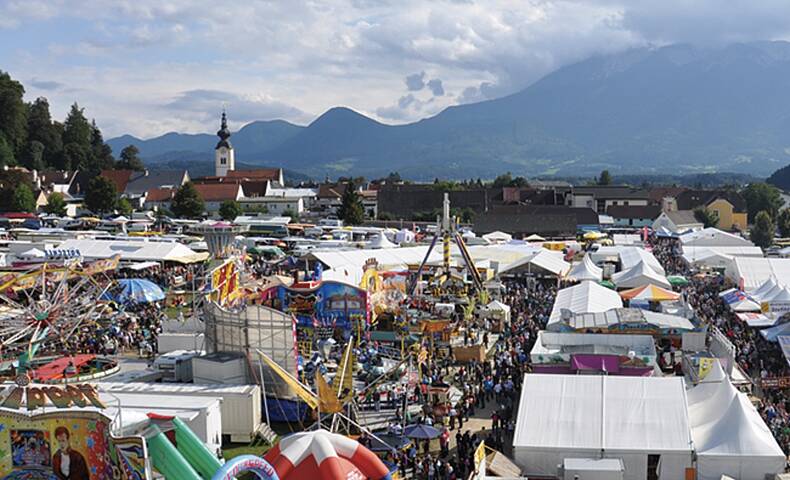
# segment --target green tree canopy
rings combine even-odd
[[[116,206],[118,193],[113,182],[106,178],[100,176],[96,176],[89,182],[87,190],[85,194],[85,206],[91,211],[98,214],[102,214],[110,212],[114,210]]]
[[[67,209],[65,200],[62,194],[58,192],[52,192],[47,199],[48,203],[42,208],[45,212],[52,215],[63,216],[65,215]]]
[[[764,249],[770,247],[773,243],[775,228],[772,218],[768,212],[764,211],[760,211],[755,216],[754,224],[750,232],[750,240],[756,245]]]
[[[40,171],[45,168],[44,158],[45,146],[40,142],[34,139],[29,145],[27,154],[25,157],[25,165],[26,167]]]
[[[219,214],[221,218],[227,221],[233,221],[238,216],[242,215],[243,211],[240,205],[237,201],[233,200],[224,200],[220,206],[219,210]]]
[[[765,211],[772,219],[776,218],[778,212],[782,205],[782,199],[779,191],[775,186],[764,183],[751,183],[741,193],[745,200],[747,205],[748,217],[749,222],[755,222],[757,214],[761,211]]]
[[[346,188],[341,199],[341,205],[338,211],[338,217],[342,219],[345,225],[360,225],[364,220],[364,209],[361,198],[356,189],[355,184],[353,182],[346,184]]]
[[[790,237],[790,208],[786,208],[781,210],[778,216],[777,222],[777,226],[781,237],[786,238]]]
[[[119,213],[128,217],[133,213],[133,207],[127,198],[122,197],[118,200],[116,205],[116,209]]]
[[[4,136],[0,133],[0,168],[11,165],[15,164],[15,158],[13,148],[9,145]]]
[[[88,121],[84,114],[84,109],[80,108],[78,104],[74,103],[71,108],[64,125],[63,140],[64,147],[70,144],[75,144],[80,146],[87,150],[91,147],[92,142],[93,130],[91,125]]]
[[[104,142],[102,133],[94,121],[91,124],[91,146],[87,154],[87,163],[82,168],[94,174],[99,174],[102,170],[114,168],[115,160],[112,155],[112,148]]]
[[[714,228],[718,226],[720,220],[716,212],[703,207],[694,210],[694,216],[697,221],[703,224],[705,228]]]
[[[187,182],[178,189],[173,198],[171,205],[171,209],[176,216],[182,218],[198,218],[202,216],[205,210],[205,204],[192,182]]]
[[[8,73],[0,71],[0,136],[4,136],[8,145],[11,149],[15,157],[21,156],[23,152],[27,137],[27,107],[23,99],[25,90],[21,83],[11,78]]]
[[[19,212],[34,213],[36,210],[36,204],[33,192],[27,184],[21,183],[23,184],[18,185],[14,191],[12,203],[12,207],[13,211]]]
[[[613,181],[609,171],[607,170],[603,170],[597,180],[597,184],[603,186],[611,185]]]
[[[61,129],[52,121],[48,100],[43,97],[38,97],[30,106],[27,125],[28,133],[28,153],[32,154],[31,146],[35,142],[39,142],[43,147],[42,158],[44,165],[55,165],[58,157],[62,153],[63,147]],[[28,162],[35,163],[32,158],[28,157]]]
[[[121,169],[139,171],[144,171],[145,167],[142,161],[139,157],[139,150],[135,145],[130,145],[121,150],[120,158],[115,165],[117,169]]]

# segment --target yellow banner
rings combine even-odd
[[[267,365],[285,381],[305,403],[307,403],[310,408],[315,409],[319,406],[319,401],[315,394],[302,384],[275,362],[259,350],[257,352]]]
[[[477,472],[482,462],[484,461],[486,453],[485,452],[485,442],[481,442],[477,449],[475,450],[474,457],[474,463],[475,469]]]
[[[704,379],[710,372],[712,370],[715,359],[713,358],[704,357],[700,358],[699,367],[699,380]]]

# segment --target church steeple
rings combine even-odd
[[[230,130],[228,129],[226,115],[225,111],[223,109],[221,120],[221,128],[217,131],[217,135],[220,139],[216,147],[217,150],[222,147],[231,148],[232,147],[228,139],[230,138],[231,134]]]
[[[217,134],[220,139],[215,149],[215,176],[222,177],[226,176],[229,171],[235,170],[235,159],[234,150],[229,140],[231,133],[227,125],[226,113],[223,108],[221,120],[221,127]]]

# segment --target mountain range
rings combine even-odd
[[[609,56],[598,56],[558,69],[519,92],[502,98],[451,107],[430,118],[406,125],[389,126],[344,107],[332,108],[304,127],[277,120],[248,123],[231,137],[238,163],[277,166],[316,178],[353,174],[372,178],[396,171],[406,179],[492,177],[506,171],[525,176],[595,175],[605,168],[620,173],[649,174],[689,174],[724,171],[765,176],[790,162],[790,42],[755,42],[710,49],[686,45],[636,49]],[[137,145],[147,166],[159,167],[177,162],[211,169],[216,135],[171,133],[145,141],[127,135],[107,141],[116,153],[129,144]]]

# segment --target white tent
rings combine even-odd
[[[664,275],[658,273],[649,267],[643,262],[641,262],[629,270],[616,273],[612,278],[612,282],[619,288],[634,288],[648,284],[652,284],[666,288],[671,288],[671,285]]]
[[[659,480],[677,480],[685,477],[685,469],[692,466],[692,447],[683,379],[678,377],[644,377],[526,374],[524,379],[513,443],[515,460],[528,476],[557,476],[557,467],[566,458],[621,458],[625,466],[625,480],[645,480],[647,476],[648,455],[660,455]]]
[[[524,239],[524,240],[528,242],[542,242],[546,241],[546,239],[536,234],[532,234],[528,236]]]
[[[679,238],[684,248],[687,246],[694,246],[721,247],[748,246],[755,247],[752,242],[740,236],[714,228],[707,228],[683,234]]]
[[[643,248],[635,246],[615,246],[604,246],[595,251],[588,254],[592,256],[592,261],[597,262],[614,259],[620,263],[622,270],[629,270],[640,263],[644,263],[656,272],[662,275],[667,274],[654,255]]]
[[[83,258],[88,260],[107,259],[119,254],[121,261],[168,261],[182,263],[190,263],[203,261],[209,257],[208,252],[196,252],[183,244],[174,242],[146,241],[94,240],[90,239],[70,239],[59,245],[57,249],[66,250],[78,250]]]
[[[614,308],[622,308],[623,304],[620,295],[615,291],[591,281],[585,281],[580,284],[559,290],[555,299],[548,323],[549,325],[560,321],[562,309],[569,310],[574,313],[604,312]]]
[[[771,278],[776,279],[790,278],[790,259],[779,258],[734,257],[733,265],[725,271],[726,276],[732,280],[744,290],[751,291],[757,288]]]
[[[757,301],[761,301],[763,295],[764,295],[778,285],[774,278],[770,277],[757,288],[750,292],[750,296]]]
[[[415,241],[415,235],[412,231],[405,229],[401,229],[394,234],[395,243],[401,244],[404,243],[411,243]]]
[[[568,280],[580,282],[585,280],[596,281],[601,281],[603,273],[602,269],[596,265],[593,262],[589,255],[585,255],[582,261],[573,266],[566,277]]]
[[[377,235],[370,240],[366,246],[369,249],[376,249],[393,248],[397,247],[397,245],[389,241],[383,233]]]
[[[493,318],[507,322],[509,322],[511,317],[511,307],[497,300],[493,300],[485,306],[484,316],[491,318]]]
[[[718,480],[725,474],[741,480],[763,480],[768,475],[784,472],[785,456],[769,429],[745,394],[738,391],[731,383],[723,371],[718,361],[715,360],[713,368],[700,384],[688,391],[688,407],[691,430],[697,454],[698,480]]]
[[[522,272],[526,271],[534,273],[543,273],[551,275],[560,276],[564,275],[570,269],[570,264],[563,259],[560,253],[544,249],[540,249],[535,252],[512,263],[503,268],[499,269],[498,274],[507,273],[512,274],[516,272]]]
[[[482,235],[482,238],[486,240],[491,243],[504,243],[508,242],[512,240],[512,235],[499,231],[495,231],[490,233]]]
[[[37,248],[32,248],[28,250],[23,252],[18,255],[20,258],[33,259],[38,259],[45,258],[46,256],[45,252]]]

